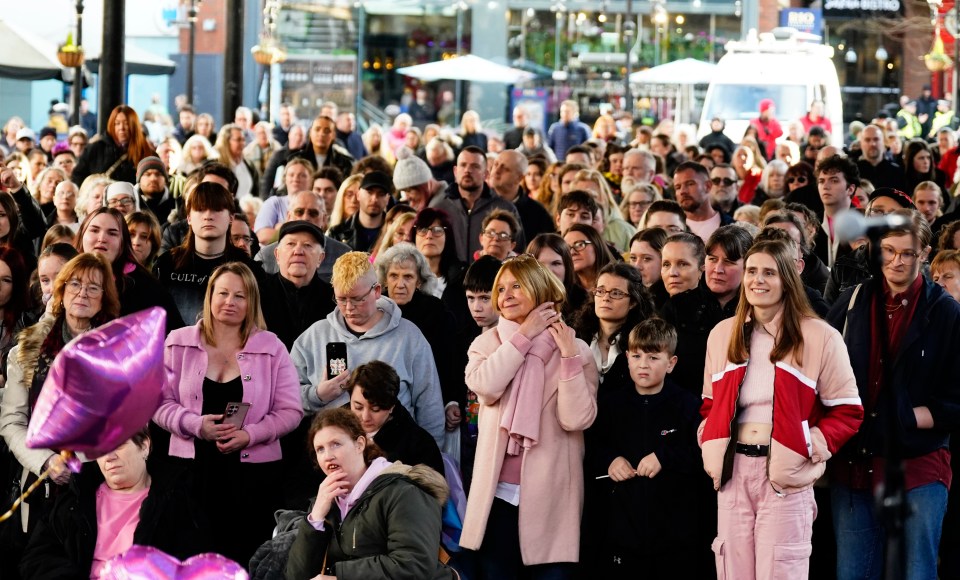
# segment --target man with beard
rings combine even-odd
[[[906,190],[905,174],[901,166],[886,158],[883,142],[883,131],[875,125],[869,125],[860,132],[858,139],[860,145],[861,155],[857,163],[860,177],[868,180],[876,187],[890,187],[902,191]]]
[[[677,201],[686,214],[686,224],[691,231],[706,242],[718,227],[733,222],[730,216],[717,211],[711,203],[710,191],[708,185],[710,178],[708,170],[701,164],[689,160],[678,165],[674,173],[674,185]]]
[[[457,257],[462,263],[470,263],[475,252],[480,249],[479,238],[484,218],[495,209],[509,210],[519,221],[520,217],[514,204],[493,194],[485,182],[487,173],[485,152],[474,146],[468,146],[460,153],[454,171],[456,186],[448,190],[447,196],[436,207],[447,212],[452,226],[452,235],[456,245]],[[515,240],[518,247],[526,247],[525,239],[522,232]]]
[[[735,210],[743,204],[738,200],[739,186],[739,179],[737,174],[733,167],[728,164],[716,164],[710,172],[712,186],[710,190],[710,195],[713,206],[721,212],[727,215],[732,216]]]

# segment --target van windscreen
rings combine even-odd
[[[726,121],[737,120],[750,120],[759,116],[759,104],[762,99],[772,99],[776,106],[776,118],[783,120],[792,120],[800,118],[806,114],[808,107],[806,85],[738,85],[713,83],[707,104],[706,119],[718,117]]]

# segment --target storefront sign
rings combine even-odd
[[[319,112],[320,106],[324,101],[334,101],[341,110],[352,111],[355,103],[357,64],[357,56],[322,56],[312,57],[297,55],[291,57],[281,65],[282,99],[295,105],[298,117],[311,118]]]
[[[821,9],[784,9],[780,11],[780,26],[793,28],[801,32],[812,34],[823,37],[823,17]]]
[[[894,18],[902,15],[904,2],[900,0],[823,0],[823,16],[828,17],[887,17]]]

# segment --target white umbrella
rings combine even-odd
[[[717,64],[687,58],[671,62],[634,73],[630,75],[630,82],[636,84],[663,84],[680,85],[709,84],[712,80]]]
[[[474,55],[465,55],[459,57],[396,69],[400,74],[426,81],[447,80],[457,80],[477,82],[488,82],[508,84],[513,84],[534,78],[536,74],[498,64]]]
[[[57,59],[57,47],[52,43],[46,41],[29,33],[18,29],[4,21],[0,19],[0,77],[32,81],[37,80],[60,79],[63,68]]]

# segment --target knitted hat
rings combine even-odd
[[[759,110],[761,114],[774,106],[774,101],[771,99],[762,99],[759,104]]]
[[[394,169],[393,176],[393,181],[397,191],[411,188],[428,182],[434,177],[427,163],[417,156],[412,156],[398,161]]]
[[[51,136],[55,138],[57,137],[57,130],[52,127],[43,127],[39,133],[39,139],[43,139],[44,137]]]
[[[127,182],[120,182],[119,181],[110,184],[105,191],[103,198],[103,207],[109,207],[109,201],[113,198],[123,196],[129,196],[133,201],[135,211],[140,211],[139,198],[136,194],[133,185]]]
[[[167,176],[166,170],[162,161],[160,158],[153,156],[149,156],[141,160],[137,167],[136,178],[138,184],[145,172],[152,169],[157,170],[163,175],[166,180]]]

